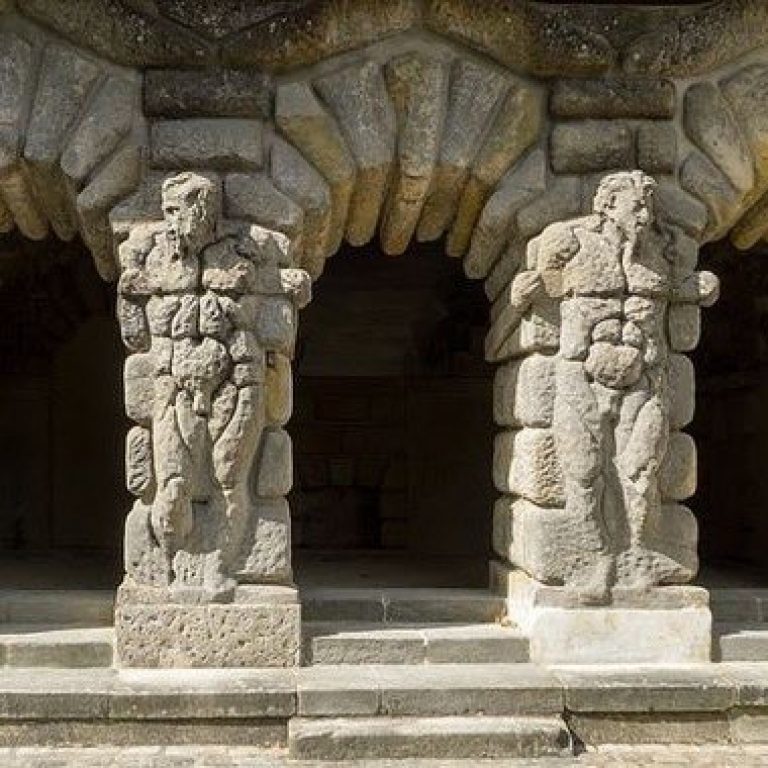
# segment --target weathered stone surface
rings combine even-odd
[[[301,265],[314,279],[321,274],[326,257],[333,254],[329,249],[332,222],[331,197],[329,188],[322,176],[293,146],[275,137],[271,151],[271,175],[275,186],[301,207],[304,213],[302,234],[304,242],[304,250]]]
[[[311,87],[305,83],[291,83],[278,87],[275,104],[275,121],[280,129],[325,178],[329,185],[331,193],[331,224],[328,241],[328,250],[332,253],[338,250],[344,235],[351,197],[354,188],[356,171],[355,163],[337,124],[316,97]]]
[[[681,429],[688,425],[693,419],[695,407],[695,377],[693,364],[687,356],[673,353],[670,357],[670,427],[674,429]]]
[[[636,130],[636,144],[637,164],[640,169],[650,174],[672,174],[677,166],[677,133],[673,123],[665,121],[647,121],[639,124]]]
[[[236,572],[239,582],[290,584],[292,579],[291,558],[291,519],[287,500],[283,498],[257,499],[256,511],[249,522],[249,528],[244,536],[242,551],[236,565]]]
[[[494,384],[494,419],[497,424],[515,427],[551,427],[555,395],[555,361],[553,357],[535,354],[500,367],[497,371]]]
[[[669,20],[632,42],[624,52],[624,70],[630,73],[645,76],[657,74],[673,77],[685,77],[708,72],[727,62],[731,61],[768,42],[766,35],[766,9],[760,0],[745,0],[735,3],[717,3],[700,7],[690,13]]]
[[[497,114],[473,163],[471,174],[463,193],[449,235],[446,248],[450,256],[463,256],[469,246],[474,227],[486,201],[505,173],[539,136],[543,121],[543,96],[530,86],[522,82],[512,84]]]
[[[139,425],[129,435],[127,461],[130,489],[138,496],[126,522],[124,599],[117,620],[117,639],[121,663],[136,666],[284,665],[296,663],[298,606],[270,610],[266,607],[212,606],[237,599],[237,581],[291,582],[289,516],[284,498],[292,481],[290,438],[279,427],[265,427],[268,417],[265,392],[266,349],[293,344],[296,311],[309,300],[309,276],[300,270],[284,268],[288,247],[284,235],[241,223],[222,225],[218,181],[185,172],[162,183],[162,222],[134,226],[119,250],[118,318],[125,343],[132,352],[125,364],[126,411]],[[153,635],[147,628],[155,622],[164,629]],[[241,639],[249,631],[254,637],[246,642]]]
[[[151,162],[155,168],[210,168],[216,170],[244,170],[262,167],[263,160],[262,139],[262,122],[255,120],[220,119],[190,119],[186,120],[165,120],[154,122],[151,127]]]
[[[3,29],[0,33],[0,86],[0,124],[18,125],[21,119],[25,96],[33,87],[31,82],[34,53],[32,46],[21,37]]]
[[[388,198],[382,222],[381,242],[384,252],[395,255],[403,253],[411,240],[423,207],[437,160],[447,107],[449,72],[446,63],[416,54],[407,54],[389,61],[386,71],[387,86],[395,108],[398,135],[397,148],[397,174]]]
[[[656,191],[656,204],[659,215],[677,225],[694,238],[698,238],[703,233],[708,221],[708,213],[705,204],[675,184],[665,180],[659,180]]]
[[[430,192],[423,208],[416,235],[420,241],[434,240],[440,237],[447,228],[455,213],[468,173],[484,132],[492,116],[494,108],[510,86],[510,79],[498,71],[480,63],[459,58],[452,67],[448,107],[437,166]]]
[[[33,240],[40,240],[46,237],[48,230],[48,222],[42,212],[31,187],[28,176],[25,170],[18,168],[0,175],[0,187],[5,203],[21,233]]]
[[[765,112],[764,106],[768,97],[768,67],[760,64],[755,64],[746,67],[721,83],[721,89],[732,110],[745,137],[755,161],[759,178],[764,179],[768,173],[768,118]]]
[[[529,237],[539,232],[550,223],[579,213],[581,206],[581,179],[576,176],[559,177],[551,183],[545,192],[519,210],[517,217],[517,228],[520,235],[524,237]]]
[[[361,65],[345,69],[338,73],[321,78],[316,83],[317,89],[336,115],[356,162],[357,176],[351,199],[346,229],[346,237],[352,245],[363,245],[372,239],[377,225],[394,156],[396,133],[396,117],[380,67],[373,62],[366,62]]]
[[[304,214],[299,206],[276,188],[272,182],[263,174],[230,174],[226,176],[224,186],[226,211],[230,217],[255,221],[268,228],[277,230],[287,235],[298,254],[301,250],[299,236],[302,231]]]
[[[290,437],[286,431],[281,429],[268,429],[263,433],[259,468],[259,472],[256,482],[256,492],[258,496],[270,498],[285,496],[289,492],[293,482],[292,445]]]
[[[267,418],[270,423],[282,426],[288,421],[291,415],[293,406],[293,384],[290,360],[286,356],[279,353],[275,353],[268,358],[265,374],[265,387],[266,409]]]
[[[687,304],[678,304],[671,307],[669,311],[669,323],[670,345],[674,351],[685,352],[694,350],[698,344],[700,337],[701,325],[700,310],[698,306]]]
[[[121,667],[289,667],[298,664],[299,642],[299,603],[270,602],[241,604],[186,605],[163,603],[143,603],[126,598],[118,601],[115,618],[117,660]]]
[[[101,86],[90,105],[87,113],[81,121],[63,153],[61,160],[61,167],[65,174],[77,186],[82,184],[95,167],[111,153],[121,138],[127,134],[131,126],[134,115],[138,108],[139,83],[111,76]]]
[[[734,226],[730,233],[731,242],[738,248],[745,250],[753,247],[759,240],[763,238],[768,230],[768,193],[761,196]]]
[[[664,499],[674,501],[682,501],[693,496],[696,490],[697,480],[696,448],[693,438],[683,432],[672,432],[660,473],[660,489]]]
[[[748,192],[754,186],[755,178],[752,158],[741,133],[740,129],[719,89],[713,83],[702,83],[690,87],[685,93],[684,102],[684,125],[688,136],[728,178],[739,192]]]
[[[6,233],[10,232],[14,229],[15,223],[11,212],[0,195],[0,233]]]
[[[722,172],[707,158],[699,152],[692,151],[682,164],[680,171],[680,183],[682,188],[706,204],[710,215],[708,234],[714,237],[728,229],[738,214],[742,197]]]
[[[484,206],[472,236],[470,249],[464,261],[464,269],[467,276],[473,279],[486,277],[500,257],[510,237],[517,210],[546,189],[547,161],[543,150],[534,150],[505,174],[498,187]]]
[[[562,474],[556,456],[554,440],[551,430],[526,428],[517,431],[500,433],[496,438],[494,452],[494,481],[498,490],[504,493],[513,493],[537,503],[549,506],[561,504],[563,500]]]
[[[585,173],[610,169],[630,168],[633,164],[633,139],[631,129],[624,123],[617,121],[584,120],[580,122],[556,124],[552,129],[550,147],[552,167],[558,173]]]
[[[560,79],[555,82],[550,98],[550,112],[554,117],[571,119],[672,118],[675,110],[675,88],[673,83],[667,80],[607,77],[599,79]]]
[[[63,176],[58,168],[58,164],[66,134],[72,128],[99,73],[98,69],[94,63],[61,46],[51,44],[44,53],[40,77],[26,135],[24,153],[38,199],[56,234],[62,239],[71,239],[77,231],[76,222]]]
[[[120,200],[128,195],[138,185],[140,178],[142,153],[141,148],[135,145],[126,145],[115,153],[76,198],[76,208],[80,226],[80,232],[92,255],[99,274],[105,280],[112,281],[116,279],[118,272],[114,256],[112,235],[108,217],[110,209]]]
[[[51,28],[57,33],[105,58],[127,66],[141,67],[150,66],[187,66],[190,62],[201,63],[210,57],[209,48],[192,36],[180,35],[178,29],[153,20],[117,0],[73,0],[63,6],[55,0],[24,0],[21,12]]]
[[[183,69],[148,69],[144,76],[144,114],[153,117],[209,117],[270,118],[270,108],[272,83],[270,77],[262,73],[224,69],[213,71],[202,71]]]

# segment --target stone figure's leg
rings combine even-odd
[[[579,553],[570,565],[570,575],[566,580],[566,585],[576,590],[581,600],[588,603],[604,601],[609,598],[613,564],[606,530],[604,502],[605,480],[603,476],[604,429],[596,398],[581,362],[560,360],[557,365],[557,392],[555,400],[553,425],[558,458],[564,475],[566,500],[565,513],[576,523],[569,526],[579,537],[577,549]]]

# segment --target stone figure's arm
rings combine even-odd
[[[719,280],[716,275],[708,271],[699,271],[692,274],[673,291],[673,301],[690,304],[697,304],[706,307],[712,306],[717,300],[719,296]]]
[[[517,274],[504,295],[499,301],[503,302],[503,307],[493,323],[486,339],[486,358],[490,361],[496,360],[501,347],[518,326],[525,315],[539,296],[544,294],[544,285],[540,275],[532,270],[527,270]]]

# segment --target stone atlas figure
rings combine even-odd
[[[277,346],[293,344],[293,312],[309,300],[309,277],[304,271],[285,268],[287,247],[282,236],[250,225],[221,224],[215,185],[203,176],[182,174],[165,181],[162,190],[163,222],[136,227],[120,249],[121,271],[118,312],[124,342],[131,352],[125,367],[127,414],[138,424],[128,435],[127,468],[129,490],[137,497],[127,522],[125,548],[127,579],[134,585],[168,588],[167,598],[177,602],[202,603],[231,601],[237,582],[248,581],[248,532],[253,530],[258,507],[255,497],[255,466],[265,423],[265,371]]]
[[[613,585],[644,587],[690,580],[693,566],[654,547],[654,538],[663,510],[659,481],[670,433],[670,351],[666,330],[669,307],[676,302],[708,306],[717,299],[718,281],[710,272],[694,272],[676,280],[674,237],[654,213],[654,181],[640,171],[616,173],[604,178],[595,192],[592,215],[550,225],[527,245],[526,268],[514,279],[499,327],[513,330],[532,308],[559,319],[559,345],[556,350],[553,428],[556,461],[562,479],[565,503],[559,524],[550,529],[548,542],[557,581],[576,591],[580,603],[609,603]]]

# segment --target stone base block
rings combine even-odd
[[[491,577],[495,586],[506,585],[508,613],[529,638],[531,661],[545,664],[705,663],[711,661],[711,643],[712,621],[706,589],[698,587],[659,587],[650,589],[614,588],[610,605],[584,606],[570,590],[540,584],[522,572],[511,570],[504,576],[497,567]]]
[[[166,590],[128,587],[124,585],[119,589],[115,615],[116,664],[121,667],[180,668],[205,667],[289,667],[299,664],[300,636],[300,607],[295,589],[291,587],[256,586],[238,587],[233,603],[184,604],[170,601]]]

